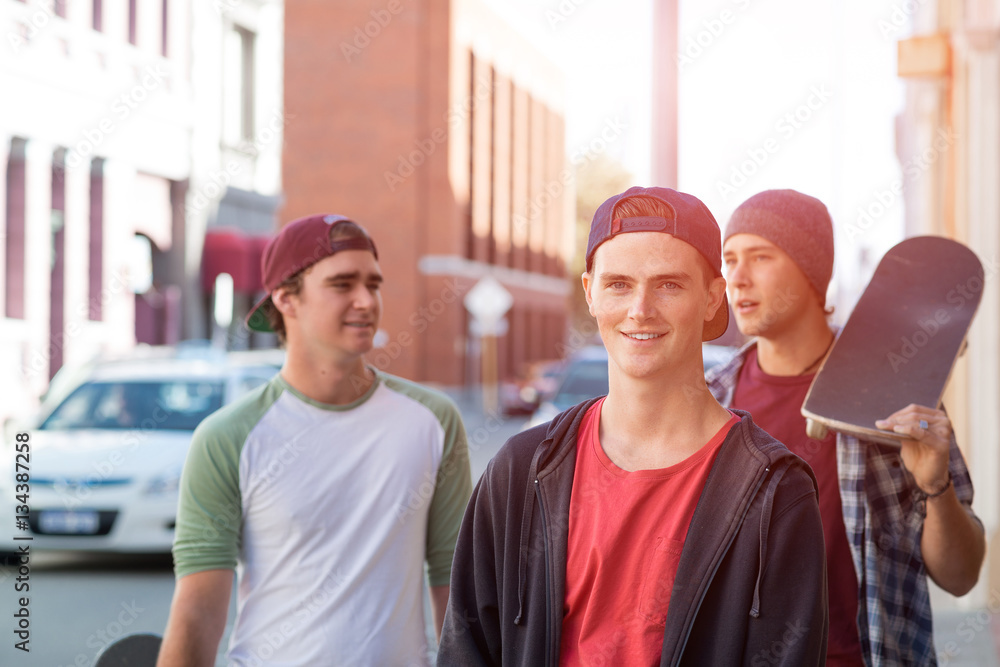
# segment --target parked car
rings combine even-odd
[[[553,395],[561,379],[565,364],[564,360],[545,360],[527,364],[521,375],[514,380],[500,384],[500,398],[501,408],[504,414],[509,416],[522,415],[529,415],[539,408],[540,403]]]
[[[27,525],[0,533],[0,552],[16,551],[15,535],[32,537],[31,550],[67,550],[156,553],[169,551],[174,537],[179,478],[195,427],[209,414],[271,378],[279,370],[284,354],[278,350],[226,354],[203,349],[183,348],[146,348],[127,358],[91,363],[55,378],[36,418],[20,431],[29,433]],[[19,503],[16,472],[13,447],[0,459],[0,512],[14,523]]]
[[[584,348],[573,355],[567,362],[562,380],[552,397],[542,403],[529,420],[525,428],[529,428],[549,421],[561,412],[587,399],[607,394],[609,385],[608,374],[608,354],[602,344]],[[714,366],[729,360],[735,352],[735,348],[704,343],[703,348],[704,371],[707,371]]]
[[[561,380],[554,394],[547,400],[543,401],[530,418],[525,428],[529,428],[549,421],[562,411],[586,399],[607,394],[608,390],[608,358],[606,348],[601,344],[583,348],[575,353],[567,360]]]

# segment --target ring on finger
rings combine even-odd
[[[929,425],[927,421],[923,419],[919,420],[919,427],[923,430],[928,430]]]

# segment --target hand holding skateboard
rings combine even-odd
[[[949,483],[949,454],[952,431],[950,421],[943,411],[911,404],[887,418],[876,422],[878,428],[894,432],[906,437],[901,444],[902,448],[901,455],[905,468],[912,474],[919,489],[929,495],[935,495],[946,489]]]

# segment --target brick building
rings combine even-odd
[[[375,236],[386,278],[382,344],[370,358],[377,366],[413,379],[457,385],[478,379],[479,342],[461,300],[481,277],[492,275],[514,296],[506,333],[497,340],[500,376],[511,376],[524,361],[559,356],[567,324],[567,295],[576,284],[565,276],[573,242],[571,173],[565,155],[561,73],[476,0],[353,0],[333,3],[289,1],[285,9],[285,139],[282,180],[286,197],[282,221],[317,212],[339,212],[356,218]]]

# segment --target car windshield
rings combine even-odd
[[[566,376],[553,399],[553,403],[562,410],[590,398],[607,394],[609,386],[608,371],[608,361],[592,361],[571,363]]]
[[[46,418],[39,428],[43,430],[100,429],[193,430],[203,419],[223,404],[223,383],[219,381],[168,381],[138,382],[88,382],[77,388]]]

